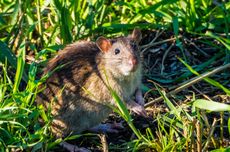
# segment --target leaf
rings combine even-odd
[[[0,41],[0,62],[5,63],[5,61],[6,59],[8,63],[9,62],[11,65],[12,66],[16,69],[17,67],[17,59],[15,55],[4,42]]]
[[[130,121],[132,120],[128,111],[125,105],[118,95],[115,91],[111,89],[110,92],[113,98],[116,103],[118,108],[121,113],[123,118],[128,122],[132,122]]]
[[[230,135],[230,117],[228,120],[228,129]]]
[[[3,18],[1,14],[0,15],[0,24],[1,26],[5,24],[6,24],[6,22]]]
[[[46,114],[45,109],[43,105],[39,105],[38,109],[39,108],[40,117],[41,116],[44,121],[44,122],[48,122],[47,112]]]
[[[178,39],[179,32],[179,28],[178,17],[173,17],[173,27],[174,33],[177,39]]]
[[[17,69],[17,57],[15,55],[10,49],[4,42],[0,41],[0,62],[5,63],[6,61],[10,63],[11,66],[15,69]],[[23,71],[23,77],[22,77],[25,82],[27,82],[28,78],[27,74]]]
[[[24,73],[25,57],[25,46],[23,46],[23,47],[19,52],[17,64],[16,74],[15,77],[15,81],[13,91],[15,93],[17,91],[22,78],[23,73]]]
[[[225,39],[220,38],[222,37],[217,36],[211,32],[207,32],[205,35],[213,38],[217,40],[223,44],[229,51],[230,49],[230,44],[226,43],[227,40]],[[225,40],[226,40],[226,41],[225,42]]]
[[[203,109],[211,111],[219,112],[226,111],[230,111],[230,105],[222,103],[211,101],[202,99],[198,99],[194,101],[193,106],[195,106],[197,108]]]
[[[71,28],[71,20],[69,12],[66,5],[62,7],[61,12],[61,33],[63,37],[62,37],[64,41],[64,44],[71,43],[73,39],[72,37],[71,30],[72,26]]]
[[[171,111],[171,113],[173,113],[180,121],[182,119],[180,115],[180,113],[181,109],[179,108],[177,109],[167,97],[165,92],[162,91],[156,86],[157,89],[161,95],[163,97],[164,101],[167,105]]]

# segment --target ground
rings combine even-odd
[[[173,35],[173,33],[159,30],[160,31],[143,31],[143,38],[140,45],[143,56],[143,74],[144,72],[143,81],[144,86],[143,89],[145,101],[147,103],[153,102],[146,108],[149,118],[144,118],[133,115],[135,127],[145,134],[146,132],[146,128],[150,128],[157,137],[157,126],[159,126],[158,121],[156,121],[157,116],[161,114],[163,115],[168,113],[169,109],[163,100],[153,101],[160,96],[155,86],[157,86],[166,92],[166,93],[174,90],[183,84],[190,82],[192,78],[196,77],[196,75],[190,73],[186,67],[176,58],[179,57],[186,61],[201,74],[220,66],[226,61],[222,59],[225,54],[215,47],[210,46],[210,42],[213,45],[219,45],[217,42],[206,37],[195,37],[188,34],[180,35],[178,41]],[[220,89],[202,80],[203,81],[196,81],[193,85],[189,85],[181,90],[179,92],[169,96],[170,101],[174,104],[183,108],[183,110],[191,114],[191,107],[189,104],[194,98],[205,99],[230,104],[230,97]],[[116,134],[106,134],[107,143],[110,147],[110,151],[122,151],[126,148],[128,149],[127,143],[135,139],[135,136],[125,121],[116,114],[112,114],[106,122],[122,122],[124,129],[120,130],[120,132]],[[216,120],[216,128],[213,134],[216,139],[216,143],[217,145],[221,144],[225,147],[230,146],[229,134],[227,128],[227,122],[229,117],[229,113],[205,113],[203,117],[206,117],[210,126]],[[102,149],[99,136],[84,137],[70,142],[95,151],[101,151]],[[211,76],[210,78],[214,79],[228,88],[230,87],[229,78],[229,71],[225,70]],[[209,124],[204,124],[202,129],[204,138],[208,136],[210,127],[205,126]],[[208,149],[212,149],[217,146],[210,144]],[[149,148],[145,147],[143,151],[151,151]],[[222,124],[224,129],[224,130],[219,129]],[[220,138],[224,140],[220,142]],[[165,127],[166,130],[170,128]],[[181,51],[180,46],[183,48]]]

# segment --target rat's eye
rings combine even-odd
[[[117,47],[115,50],[115,55],[119,54],[120,52],[120,51]]]

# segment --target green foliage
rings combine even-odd
[[[14,93],[18,90],[20,82],[21,81],[24,70],[25,60],[25,48],[23,47],[20,51],[18,56],[17,69],[15,76],[15,78],[13,92]]]
[[[217,111],[215,112],[219,111],[217,112],[226,111],[230,111],[230,105],[225,104],[217,102],[205,100],[203,99],[196,99],[198,100],[194,101],[193,106],[197,108],[203,109],[211,111]]]
[[[225,87],[221,84],[218,82],[212,79],[208,78],[204,78],[204,80],[212,85],[221,89],[228,95],[230,95],[230,90],[229,89]],[[198,75],[200,74],[196,71],[194,69],[181,59],[179,57],[178,59],[193,73],[193,74]]]
[[[9,48],[8,48],[6,44],[1,41],[0,42],[0,52],[1,50],[0,57],[0,61],[4,63],[5,63],[5,59],[6,59],[10,62],[11,66],[13,66],[16,70],[17,65],[16,60],[17,60],[15,54],[13,54]]]
[[[0,111],[0,143],[1,151],[12,151],[13,149],[17,150],[22,149],[40,150],[46,150],[45,146],[47,142],[50,138],[48,132],[48,125],[41,126],[38,120],[41,114],[44,114],[44,108],[35,106],[34,102],[37,92],[39,81],[35,81],[36,71],[37,67],[33,64],[31,64],[29,74],[29,79],[25,89],[19,91],[19,84],[22,83],[21,79],[23,71],[23,50],[18,59],[18,64],[22,68],[18,68],[15,76],[15,80],[14,85],[11,81],[7,74],[7,69],[6,65],[0,65],[3,70],[2,77],[0,77]]]
[[[13,52],[17,52],[21,44],[25,41],[26,49],[37,52],[38,50],[59,44],[65,44],[70,43],[79,39],[105,34],[110,34],[123,32],[125,33],[135,27],[140,27],[141,29],[160,28],[174,29],[175,35],[177,36],[179,30],[183,29],[184,31],[191,32],[202,33],[208,30],[215,32],[222,32],[228,34],[229,28],[229,12],[230,2],[224,3],[215,3],[209,0],[200,0],[196,1],[192,0],[187,1],[181,0],[153,0],[155,1],[139,0],[124,1],[118,0],[114,1],[104,0],[95,0],[89,1],[85,0],[73,1],[54,0],[50,1],[38,0],[32,2],[28,0],[24,1],[16,0],[17,1],[7,0],[0,3],[0,34],[1,32],[0,40],[4,42]],[[177,43],[182,52],[183,50],[177,38]],[[0,56],[1,62],[3,57]],[[15,66],[15,62],[11,64]]]
[[[218,59],[225,57],[225,62],[229,63],[230,55],[229,51],[230,49],[229,30],[230,20],[230,2],[226,2],[209,0],[73,0],[69,1],[59,0],[0,0],[0,109],[0,151],[24,150],[33,151],[46,151],[61,142],[60,138],[54,141],[49,133],[49,124],[51,120],[50,114],[46,112],[42,106],[36,106],[35,101],[36,96],[39,90],[38,86],[48,77],[48,75],[38,80],[36,76],[40,69],[39,68],[46,60],[65,45],[81,39],[94,39],[98,36],[103,34],[108,36],[127,34],[131,30],[136,27],[143,29],[165,29],[173,32],[176,39],[176,45],[180,50],[183,57],[180,61],[187,67],[188,71],[183,72],[180,77],[173,79],[175,80],[162,79],[152,76],[147,76],[151,79],[164,84],[179,82],[186,79],[194,74],[198,75]],[[136,129],[133,124],[131,116],[117,94],[110,88],[114,100],[117,101],[118,109],[114,109],[127,121],[132,130],[138,138],[123,144],[121,148],[132,151],[149,149],[157,151],[182,151],[191,150],[199,133],[195,130],[200,127],[206,127],[212,137],[213,133],[209,131],[215,127],[210,126],[206,119],[206,115],[202,113],[200,109],[204,109],[217,112],[222,111],[229,111],[229,105],[222,104],[201,99],[193,99],[191,104],[185,105],[193,109],[192,113],[185,111],[183,107],[177,105],[168,98],[164,92],[158,88],[158,91],[163,98],[165,103],[168,107],[169,111],[163,114],[158,114],[156,118],[157,126],[156,130],[148,128],[143,133]],[[205,37],[206,39],[199,41],[202,43],[217,49],[221,50],[211,58],[196,66],[190,66],[189,58],[186,55],[180,36],[182,32]],[[204,78],[204,81],[230,95],[230,91],[226,84],[221,84],[214,79]],[[26,56],[32,52],[35,62],[26,63]],[[215,145],[213,138],[214,151],[228,151],[230,148],[222,149]],[[209,142],[207,134],[200,134],[204,140],[204,145]],[[75,135],[66,139],[75,139],[82,135]],[[143,90],[148,91],[152,89],[145,85]],[[12,68],[16,71],[15,75],[9,72]],[[228,119],[228,130],[230,134],[230,119]],[[42,126],[38,119],[43,119],[44,125]],[[212,43],[214,40],[220,43]],[[225,47],[219,47],[221,43]],[[35,63],[38,59],[39,64]]]

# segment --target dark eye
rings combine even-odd
[[[119,54],[120,52],[120,51],[117,47],[115,50],[115,55]]]

